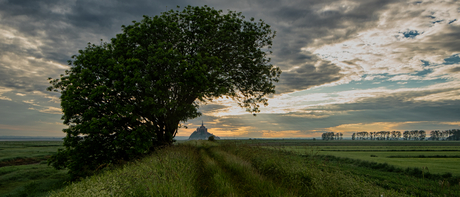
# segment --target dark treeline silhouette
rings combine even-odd
[[[322,135],[322,139],[325,140],[342,140],[343,138],[343,133],[325,132],[327,133],[323,133]]]
[[[431,138],[433,140],[460,140],[460,129],[453,129],[451,130],[447,130],[443,131],[435,130],[430,132]]]
[[[453,129],[451,130],[446,130],[442,131],[436,130],[429,132],[430,136],[431,137],[427,138],[427,133],[423,130],[419,130],[405,131],[402,133],[399,131],[387,131],[369,132],[365,131],[353,133],[352,136],[352,140],[409,140],[460,140],[460,129]]]

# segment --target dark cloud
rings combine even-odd
[[[441,55],[441,57],[448,57],[453,54],[460,53],[460,26],[449,25],[445,25],[445,29],[441,32],[434,35],[430,35],[424,42],[419,42],[402,45],[405,47],[413,54],[429,54],[434,52]]]
[[[448,71],[455,73],[456,72],[460,72],[460,67],[455,67],[453,68],[452,68]]]
[[[228,108],[227,106],[214,104],[204,104],[199,107],[199,111],[208,113],[212,113],[223,109]]]
[[[308,63],[290,71],[284,71],[281,75],[281,79],[276,88],[277,93],[282,93],[291,92],[297,90],[302,90],[321,85],[326,84],[340,80],[344,75],[340,73],[341,68],[335,65],[330,62],[321,60],[317,60],[316,62]]]

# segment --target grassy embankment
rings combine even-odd
[[[408,193],[400,193],[390,189],[386,189],[370,181],[366,181],[363,177],[348,172],[327,163],[300,155],[286,152],[269,150],[257,147],[244,146],[225,142],[215,143],[204,141],[193,141],[161,150],[152,155],[140,160],[86,179],[55,192],[50,196],[187,196],[381,196],[404,196]]]
[[[67,170],[57,170],[47,165],[47,161],[48,156],[56,152],[58,148],[62,148],[62,141],[0,141],[0,196],[46,196],[49,191],[63,187],[68,179]]]

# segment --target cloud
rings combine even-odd
[[[444,64],[440,64],[442,65],[437,65],[432,67],[432,72],[426,75],[424,79],[427,80],[439,79],[440,78],[454,80],[458,80],[460,76],[460,64],[450,64],[446,65]]]
[[[5,100],[12,101],[12,99],[8,97],[4,96],[2,96],[4,93],[9,92],[13,89],[9,88],[1,87],[0,85],[0,100]]]
[[[401,81],[414,80],[418,80],[423,79],[419,76],[403,75],[398,75],[393,77],[387,80],[392,81]]]
[[[43,113],[56,114],[60,114],[62,115],[63,113],[61,108],[53,107],[47,107],[47,108],[39,110],[37,110]]]
[[[349,67],[348,62],[352,61],[356,65],[356,72],[352,73],[359,75],[368,74],[367,80],[373,79],[373,75],[385,74],[396,75],[391,80],[420,80],[419,76],[410,76],[425,69],[422,61],[425,61],[437,64],[442,64],[445,58],[460,52],[459,44],[457,41],[460,34],[460,23],[453,20],[460,17],[457,8],[460,4],[449,1],[423,2],[409,2],[411,1],[394,4],[388,4],[385,9],[382,9],[378,19],[374,26],[369,26],[351,35],[345,40],[326,44],[314,45],[310,45],[301,49],[316,54],[323,59],[330,61],[334,64],[344,69]]]
[[[341,68],[327,61],[318,60],[314,57],[312,57],[313,60],[302,65],[283,72],[281,75],[280,81],[277,85],[276,91],[279,93],[283,93],[290,92],[297,90],[302,90],[317,86],[318,86],[335,82],[343,78],[345,76],[341,72]]]

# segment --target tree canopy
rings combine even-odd
[[[171,10],[154,17],[145,16],[141,22],[133,21],[132,25],[122,27],[122,32],[109,42],[98,45],[89,43],[87,47],[69,60],[70,69],[58,79],[49,79],[52,85],[47,90],[61,92],[61,106],[64,114],[62,118],[68,127],[62,131],[66,133],[64,144],[66,148],[51,158],[50,163],[57,168],[69,168],[72,174],[81,176],[98,168],[123,160],[128,160],[148,152],[159,146],[171,144],[181,123],[201,115],[198,111],[199,102],[206,102],[219,97],[230,97],[249,112],[254,114],[259,112],[259,104],[267,104],[266,96],[275,92],[274,82],[278,81],[281,71],[269,63],[268,56],[275,34],[264,21],[245,20],[241,13],[230,11],[226,13],[206,6],[202,7],[189,6],[182,10]]]

